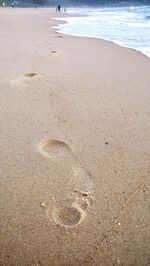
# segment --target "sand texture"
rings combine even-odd
[[[113,265],[136,266],[150,265],[150,196],[149,192],[150,178],[150,59],[136,51],[120,47],[112,43],[98,39],[73,37],[56,33],[52,26],[57,25],[57,21],[51,20],[52,17],[61,16],[52,9],[20,9],[0,8],[0,266],[109,266]]]

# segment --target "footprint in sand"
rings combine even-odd
[[[62,56],[64,54],[60,51],[52,50],[51,53],[52,56],[57,56],[55,57],[59,56]]]
[[[31,78],[37,76],[39,74],[35,73],[31,72],[32,73],[27,73],[22,76],[26,77],[30,77]]]
[[[61,198],[58,205],[57,204],[53,207],[52,211],[47,210],[47,215],[52,217],[54,222],[58,225],[66,227],[72,227],[76,226],[81,223],[81,222],[86,216],[86,212],[88,208],[93,202],[93,195],[92,197],[93,189],[93,185],[90,174],[79,164],[73,155],[70,148],[67,144],[62,141],[56,140],[44,140],[39,143],[38,149],[41,154],[59,165],[59,170],[63,169],[69,165],[69,171],[66,172],[70,174],[67,182],[64,175],[64,181],[67,185],[67,190],[63,191]],[[57,167],[56,170],[57,173]],[[59,185],[58,188],[59,190]]]
[[[19,76],[13,80],[11,82],[12,85],[15,86],[27,87],[28,86],[28,82],[31,78],[35,78],[33,77],[44,75],[42,74],[35,73],[33,72],[28,72],[30,73],[26,73],[24,74]]]
[[[65,38],[63,36],[59,35],[60,36],[55,36],[55,38]]]

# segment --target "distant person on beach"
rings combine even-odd
[[[12,1],[11,7],[14,8],[14,3]]]
[[[61,9],[61,5],[58,5],[57,9],[60,13]]]
[[[3,1],[2,6],[5,7],[5,2],[4,3]]]

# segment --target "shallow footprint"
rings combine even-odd
[[[68,168],[64,174],[63,180],[65,187],[67,183],[67,189],[62,191],[60,196],[59,192],[59,204],[56,204],[52,210],[51,214],[53,219],[55,223],[61,226],[68,227],[73,227],[81,223],[81,222],[85,216],[87,208],[93,203],[92,190],[93,184],[90,179],[90,176],[86,170],[82,167],[79,164],[72,154],[69,146],[65,142],[57,140],[44,140],[39,143],[38,149],[42,155],[49,158],[53,161],[57,160],[57,166],[59,165],[59,171],[65,171],[64,168]],[[59,172],[58,173],[58,188],[59,186]],[[57,175],[58,169],[56,166],[55,170]],[[68,179],[66,179],[65,174],[69,175]],[[49,210],[47,215],[50,216]],[[67,201],[67,204],[63,203]],[[78,169],[78,171],[75,170]],[[70,202],[71,199],[71,204]]]
[[[80,224],[86,216],[86,210],[90,205],[90,200],[86,198],[87,199],[77,197],[73,203],[69,206],[70,205],[59,206],[55,206],[52,211],[52,216],[54,221],[57,225],[62,226],[68,228],[76,226]]]
[[[64,37],[60,35],[61,36],[55,36],[55,38],[64,38]]]
[[[34,78],[36,76],[43,75],[41,74],[36,73],[32,72],[28,72],[30,73],[26,73],[19,76],[13,80],[11,82],[12,85],[15,86],[27,87],[28,85],[28,83],[27,83],[30,78]]]
[[[38,75],[39,74],[35,73],[31,72],[32,73],[27,73],[22,76],[26,77],[34,77]]]
[[[52,56],[57,56],[55,57],[59,56],[62,56],[64,54],[60,51],[52,50],[51,53]]]
[[[76,208],[72,206],[66,206],[58,208],[55,207],[52,212],[52,216],[54,220],[55,223],[61,226],[70,227],[75,226],[80,223],[81,217],[82,216],[81,211]]]
[[[45,140],[41,142],[40,142],[39,146],[39,150],[43,155],[52,159],[58,159],[60,157],[67,157],[71,151],[71,150],[67,144],[62,141],[54,140]]]

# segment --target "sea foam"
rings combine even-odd
[[[67,11],[70,16],[59,19],[67,22],[64,24],[60,24],[56,27],[59,32],[70,35],[80,36],[101,38],[106,40],[111,41],[122,46],[132,48],[136,50],[141,52],[149,57],[150,57],[150,6],[137,6],[135,7],[115,7],[87,8],[81,8],[71,9]]]

